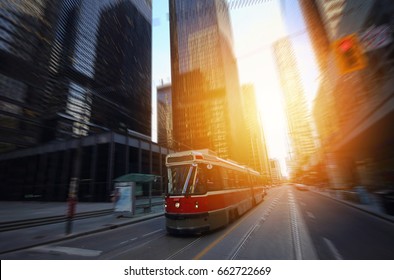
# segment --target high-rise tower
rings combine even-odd
[[[249,146],[249,150],[245,149],[246,154],[248,158],[247,165],[258,171],[268,177],[270,177],[270,170],[268,154],[267,150],[265,137],[261,122],[260,117],[257,106],[256,97],[254,87],[252,84],[246,84],[241,86],[242,92],[242,96],[244,108],[245,116],[245,122],[246,132],[244,136],[245,140],[245,146]]]
[[[216,152],[219,156],[243,162],[242,144],[239,138],[244,127],[237,66],[232,46],[232,34],[227,3],[223,0],[170,0],[170,24],[172,75],[174,132],[175,143],[181,150],[207,148]]]
[[[308,162],[310,156],[315,152],[316,148],[315,142],[313,136],[310,116],[307,108],[306,99],[301,82],[301,80],[290,40],[288,38],[284,38],[277,41],[274,45],[274,52],[277,63],[278,70],[282,88],[284,95],[284,102],[288,125],[289,141],[290,139],[291,160],[298,170],[300,168]]]
[[[33,197],[43,200],[65,200],[71,177],[80,179],[79,200],[107,201],[113,185],[112,179],[130,172],[162,175],[163,154],[168,154],[168,149],[161,149],[151,142],[151,37],[152,4],[150,0],[38,0],[34,1],[1,1],[0,8],[0,198],[17,200],[26,197]]]

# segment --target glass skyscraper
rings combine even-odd
[[[85,136],[96,131],[123,131],[129,129],[150,137],[151,131],[151,6],[150,1],[116,0],[71,0],[55,1],[38,0],[34,1],[9,1],[1,4],[0,34],[1,67],[0,72],[1,124],[14,132],[1,140],[2,151],[58,139],[66,139],[73,136]]]
[[[290,152],[291,164],[290,168],[293,176],[298,171],[302,169],[303,166],[307,165],[310,158],[316,151],[316,146],[313,134],[311,118],[308,109],[305,96],[292,45],[289,38],[282,38],[274,43],[273,50],[277,65],[280,80],[284,97],[284,104],[288,127],[288,136],[291,144],[290,147]]]
[[[113,178],[132,171],[151,173],[163,162],[155,153],[152,160],[151,125],[151,79],[152,5],[150,0],[20,0],[16,1],[1,1],[0,6],[0,164],[1,194],[4,199],[15,198],[28,194],[38,195],[48,199],[62,200],[67,189],[78,142],[83,150],[81,169],[82,178],[91,185],[83,190],[97,201],[105,199],[110,190]]]
[[[244,124],[237,67],[232,45],[232,34],[227,3],[223,0],[202,0],[196,1],[170,0],[170,33],[172,70],[173,118],[173,124],[175,145],[181,150],[198,149],[203,149],[207,148],[214,151],[220,156],[238,161],[245,162],[242,153],[242,141],[239,137],[242,133]]]

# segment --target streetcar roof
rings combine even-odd
[[[166,155],[166,167],[172,166],[189,164],[198,163],[210,163],[214,165],[224,166],[229,168],[241,170],[252,173],[256,175],[260,175],[259,172],[230,160],[226,160],[219,157],[210,153],[206,153],[207,150],[191,150],[187,151],[183,151],[170,154]]]

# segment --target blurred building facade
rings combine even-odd
[[[288,128],[288,136],[290,144],[290,161],[292,161],[293,170],[289,171],[293,177],[308,164],[310,158],[316,151],[316,146],[313,134],[310,114],[308,111],[305,94],[301,83],[301,79],[291,43],[289,38],[283,38],[274,43],[273,49],[275,57],[282,89],[284,96],[285,113],[286,113]]]
[[[275,159],[270,159],[269,162],[270,162],[270,166],[272,179],[272,184],[278,184],[282,183],[283,179],[282,172],[281,174],[281,169],[279,160]]]
[[[161,146],[170,148],[174,147],[173,138],[172,103],[172,89],[171,84],[163,84],[157,87],[157,108],[158,130],[158,144]]]
[[[1,4],[0,9],[0,149],[1,199],[23,199],[30,196],[45,200],[65,200],[75,165],[79,165],[80,189],[80,200],[100,201],[107,200],[111,191],[113,179],[128,172],[151,173],[161,175],[165,155],[169,151],[151,142],[151,0],[74,0],[44,1],[9,1]]]
[[[239,137],[244,130],[244,118],[242,114],[242,107],[237,66],[232,44],[232,33],[227,2],[222,0],[201,0],[197,1],[187,0],[170,0],[170,30],[173,112],[173,125],[175,142],[180,150],[197,149],[203,149],[207,148],[217,153],[219,157],[227,158],[244,163],[248,161],[242,148],[243,144]]]
[[[360,185],[372,188],[389,188],[393,186],[394,178],[394,152],[392,148],[394,140],[392,126],[394,115],[394,97],[393,93],[394,79],[394,51],[393,28],[394,20],[394,3],[390,1],[327,1],[315,0],[314,5],[314,12],[301,1],[301,7],[310,33],[319,25],[319,33],[310,37],[327,37],[330,45],[336,40],[350,34],[357,34],[368,62],[366,68],[358,71],[346,74],[340,74],[335,64],[333,52],[326,54],[326,48],[314,46],[316,57],[326,57],[326,67],[321,68],[322,74],[322,79],[314,107],[316,121],[323,148],[324,158],[331,186],[335,188],[342,188]],[[328,117],[329,121],[323,119]]]
[[[264,131],[262,127],[260,116],[258,111],[256,97],[254,87],[252,84],[246,84],[241,87],[245,118],[246,129],[245,140],[250,142],[249,146],[245,141],[244,144],[250,147],[247,153],[248,160],[246,164],[262,174],[269,178],[271,174],[267,148],[267,144],[265,138]]]

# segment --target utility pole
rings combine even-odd
[[[72,233],[72,225],[75,214],[76,205],[78,200],[78,191],[80,179],[80,169],[82,157],[82,138],[78,138],[77,141],[78,141],[77,146],[76,153],[74,157],[74,165],[72,177],[71,176],[67,202],[68,206],[67,216],[66,229],[66,235],[68,235]]]

